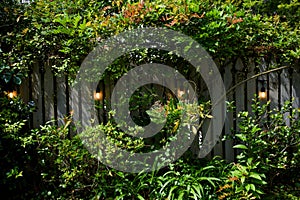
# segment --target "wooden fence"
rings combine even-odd
[[[22,84],[20,88],[20,94],[25,102],[33,100],[38,108],[30,118],[30,127],[38,127],[50,120],[54,120],[55,124],[60,125],[64,124],[64,117],[68,115],[72,109],[71,107],[70,98],[71,87],[68,83],[68,75],[55,76],[51,70],[47,63],[37,63],[32,68],[27,79]],[[231,93],[226,96],[228,101],[235,100],[235,111],[227,114],[222,135],[230,134],[232,129],[237,131],[237,112],[245,110],[250,110],[252,98],[260,91],[263,83],[266,89],[267,99],[271,101],[271,108],[281,107],[285,101],[294,99],[293,106],[299,109],[300,105],[300,84],[298,80],[300,80],[300,73],[291,68],[287,68],[274,72],[270,73],[248,81],[240,85]],[[268,62],[262,59],[260,63],[248,62],[247,66],[243,63],[242,59],[238,59],[222,67],[219,66],[226,90],[228,90],[238,83],[254,75],[269,69],[274,63]],[[232,146],[232,142],[228,141],[222,142],[220,141],[212,151],[211,155],[220,155],[229,160],[233,160],[236,153]],[[101,94],[103,97],[102,101],[109,98],[113,89],[114,83],[110,83],[108,79],[104,85],[103,81],[100,85]],[[105,121],[106,117],[106,109],[101,109],[99,115],[100,121]],[[265,82],[259,81],[264,80]]]

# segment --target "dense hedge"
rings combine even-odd
[[[255,58],[263,56],[276,59],[280,63],[286,62],[294,63],[299,60],[300,53],[299,46],[299,3],[295,1],[262,0],[256,1],[214,1],[210,0],[200,1],[195,0],[181,1],[162,0],[150,1],[132,1],[122,0],[104,1],[70,0],[66,1],[54,0],[37,0],[29,5],[12,4],[13,0],[5,0],[0,6],[1,24],[0,38],[1,42],[1,59],[6,65],[26,71],[35,60],[41,62],[50,60],[54,71],[67,71],[74,76],[83,59],[97,43],[102,41],[106,38],[126,30],[143,26],[164,27],[180,31],[190,36],[200,43],[213,57],[223,61],[232,59],[236,57]],[[119,64],[120,68],[125,67]]]

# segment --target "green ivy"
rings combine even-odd
[[[0,33],[1,43],[1,57],[10,66],[16,67],[25,71],[36,61],[49,61],[54,71],[63,72],[67,71],[71,75],[75,76],[82,61],[97,43],[111,36],[126,30],[143,26],[164,27],[183,32],[196,40],[215,58],[222,60],[238,57],[251,57],[272,56],[282,63],[286,62],[293,63],[300,58],[299,41],[299,6],[297,1],[240,1],[231,0],[223,1],[215,1],[207,0],[199,2],[194,0],[184,1],[173,1],[167,0],[145,1],[140,2],[123,0],[103,1],[94,1],[81,0],[77,1],[39,0],[33,2],[27,6],[12,4],[7,0],[1,6],[0,12],[2,15],[9,14],[4,23],[5,29],[1,29]]]

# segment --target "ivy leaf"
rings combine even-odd
[[[91,21],[90,21],[86,23],[86,27],[87,27],[91,26]]]
[[[249,192],[251,186],[249,185],[251,184],[247,184],[245,187],[247,192]]]
[[[79,21],[81,20],[81,16],[78,14],[74,19],[73,26],[74,24],[74,28],[77,28],[78,26]]]
[[[4,65],[4,64],[0,66],[0,73],[4,72],[6,69],[10,69],[10,67],[6,65]],[[1,52],[2,52],[1,48],[0,51]]]
[[[243,184],[245,182],[246,178],[247,177],[243,176],[241,178],[241,183]]]

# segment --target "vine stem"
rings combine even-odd
[[[231,93],[233,91],[239,86],[247,82],[260,76],[264,75],[277,71],[285,69],[291,67],[289,66],[284,66],[277,68],[262,72],[258,74],[252,76],[238,83],[229,89],[224,96],[223,95],[221,99],[223,99],[225,95],[227,95]]]
[[[222,96],[217,101],[207,113],[206,115],[212,114],[211,113],[213,109],[214,109],[216,105],[220,103],[220,101],[226,97],[226,95],[230,94],[232,92],[239,86],[247,82],[260,76],[264,75],[277,71],[285,69],[291,67],[289,66],[284,66],[277,68],[262,72],[258,74],[256,74],[240,82],[233,86]],[[197,132],[199,132],[204,122],[204,120],[202,120],[199,125],[197,129]]]
[[[277,68],[262,72],[258,74],[256,74],[240,82],[233,86],[222,96],[217,101],[212,107],[209,111],[208,114],[210,114],[214,107],[223,99],[224,99],[224,97],[232,92],[239,86],[247,82],[260,76],[264,75],[277,71],[285,69],[291,67],[289,66],[284,66]]]

